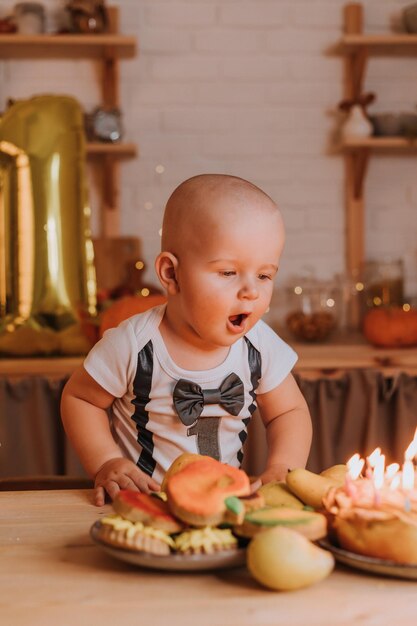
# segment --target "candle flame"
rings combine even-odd
[[[385,455],[381,453],[381,448],[377,447],[365,460],[360,457],[359,453],[355,453],[346,463],[348,471],[347,476],[348,480],[357,480],[361,475],[363,469],[366,463],[365,478],[373,483],[376,499],[381,497],[379,490],[386,486],[391,491],[401,490],[404,492],[411,492],[415,487],[415,474],[414,461],[417,456],[417,428],[416,428],[413,439],[405,451],[404,456],[404,461],[401,470],[399,463],[392,463],[385,468]],[[406,493],[406,501],[409,503],[410,494]]]
[[[374,469],[373,478],[374,485],[376,489],[380,489],[383,487],[384,481],[385,455],[382,454],[377,458]]]
[[[397,463],[392,463],[386,467],[386,472],[385,472],[387,480],[392,479],[393,479],[399,470],[401,466]]]
[[[411,460],[416,456],[417,452],[417,427],[413,439],[407,448],[404,455],[406,460]]]
[[[356,480],[360,475],[362,471],[365,462],[363,458],[362,460],[357,452],[348,460],[346,464],[348,468],[348,472],[352,480]]]
[[[406,460],[403,465],[402,472],[402,488],[405,490],[412,490],[414,486],[414,468],[413,464],[411,460]]]
[[[379,459],[381,455],[381,448],[377,447],[366,459],[370,467],[374,468],[378,462]]]

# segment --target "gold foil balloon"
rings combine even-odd
[[[0,119],[0,353],[23,355],[57,353],[74,354],[86,352],[90,346],[80,329],[84,318],[96,315],[96,287],[93,251],[89,228],[90,209],[88,205],[85,169],[85,145],[82,109],[75,99],[65,96],[43,95],[14,103]]]

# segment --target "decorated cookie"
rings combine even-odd
[[[166,472],[161,485],[161,490],[164,494],[167,484],[170,478],[191,463],[200,460],[205,459],[209,457],[193,453],[183,453],[174,460]]]
[[[174,541],[166,532],[150,527],[145,526],[140,522],[132,522],[117,515],[103,517],[100,521],[98,535],[99,539],[105,543],[121,548],[130,549],[147,552],[151,554],[162,555],[169,554],[174,547]]]
[[[205,527],[200,529],[194,529],[181,533],[175,537],[175,548],[179,553],[188,554],[210,554],[221,551],[226,550],[236,549],[238,545],[237,539],[233,535],[230,529],[222,529],[210,527]]]
[[[260,533],[250,542],[247,553],[247,563],[249,571],[256,580],[267,588],[284,591],[297,589],[309,586],[322,580],[332,572],[335,561],[331,553],[316,546],[305,537],[288,528],[280,527],[274,527]]]
[[[283,507],[265,507],[265,508],[249,513],[245,517],[243,523],[234,527],[234,532],[241,537],[251,538],[266,529],[280,526],[289,528],[303,535],[310,540],[316,540],[325,536],[327,532],[327,521],[324,515],[314,512]]]
[[[169,479],[166,486],[169,507],[174,516],[195,527],[216,526],[223,521],[226,510],[225,499],[231,496],[244,496],[250,494],[250,483],[247,474],[241,470],[219,462],[211,458],[206,458],[189,464]]]
[[[261,486],[259,492],[263,495],[266,505],[276,507],[281,506],[298,509],[303,509],[305,505],[301,500],[292,493],[285,482],[281,481],[272,481]]]
[[[224,518],[224,522],[233,525],[242,523],[247,513],[260,509],[265,507],[265,500],[263,496],[260,492],[255,492],[255,493],[239,497],[235,496],[231,496],[225,499],[226,509]]]
[[[174,518],[169,509],[167,503],[158,497],[131,490],[121,490],[114,499],[113,504],[113,509],[122,517],[132,522],[140,522],[147,526],[151,526],[156,529],[163,530],[169,533],[173,533],[180,532],[184,526],[180,521]]]

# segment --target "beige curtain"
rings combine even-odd
[[[377,370],[349,370],[337,378],[323,376],[314,380],[305,379],[300,375],[295,376],[310,409],[313,425],[313,442],[307,466],[310,470],[318,472],[332,465],[345,462],[357,451],[364,457],[379,446],[386,455],[388,463],[396,460],[401,463],[405,449],[413,437],[417,424],[417,378],[402,373],[395,377],[386,378]],[[251,473],[256,474],[261,472],[265,466],[266,452],[265,434],[260,419],[256,417],[252,422],[246,448],[245,468]]]
[[[307,467],[316,472],[337,463],[345,462],[357,451],[363,456],[371,453],[378,445],[386,455],[387,464],[394,461],[402,462],[405,449],[413,438],[417,423],[417,378],[402,373],[395,377],[386,378],[377,370],[352,370],[339,380],[335,380],[323,378],[315,381],[304,380],[298,377],[298,382],[310,408],[313,422],[314,440]]]
[[[84,476],[85,474],[80,465],[65,436],[60,417],[60,397],[67,379],[51,380],[44,377],[30,377],[19,380],[10,379],[0,378],[0,477],[40,475],[65,475]]]
[[[307,467],[315,472],[331,465],[344,462],[355,452],[366,455],[379,445],[387,456],[387,462],[402,461],[404,450],[413,437],[417,422],[417,377],[400,374],[394,378],[386,378],[377,370],[351,370],[337,379],[324,376],[315,380],[309,380],[297,375],[297,381],[310,407],[314,431],[312,448]],[[60,398],[66,379],[52,380],[42,377],[31,377],[17,381],[0,377],[0,477],[52,474],[79,476],[85,475],[74,453],[66,440],[59,415]],[[246,448],[244,467],[250,474],[259,474],[265,466],[266,446],[264,430],[259,418],[255,416],[251,423]]]

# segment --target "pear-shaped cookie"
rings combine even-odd
[[[326,476],[323,476],[302,468],[297,468],[287,473],[286,482],[291,492],[301,500],[305,504],[317,509],[322,508],[322,500],[330,488],[335,486],[334,481]]]
[[[334,558],[331,553],[318,547],[303,536],[293,530],[282,527],[276,527],[264,531],[255,536],[250,543],[247,552],[247,566],[254,578],[263,585],[274,590],[293,590],[308,586],[318,582],[328,576],[334,568]]]

